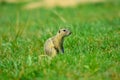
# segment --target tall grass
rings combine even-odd
[[[42,79],[49,80],[94,80],[119,80],[120,78],[120,22],[120,13],[119,9],[120,7],[119,3],[102,3],[100,4],[90,4],[78,6],[75,8],[61,8],[59,7],[51,9],[37,9],[29,11],[20,9],[22,5],[9,4],[1,5],[0,6],[0,61],[0,80],[15,80],[19,79],[24,80],[34,80],[32,79],[38,80]],[[65,46],[65,54],[60,54],[53,58],[52,59],[48,57],[42,56],[44,54],[43,47],[45,40],[52,36],[54,36],[59,28],[67,27],[72,31],[72,35],[65,39],[64,48]]]

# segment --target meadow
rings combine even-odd
[[[110,3],[105,3],[89,4],[79,5],[75,7],[71,7],[65,8],[59,7],[48,9],[44,8],[40,8],[32,10],[25,10],[21,8],[23,4],[10,4],[8,3],[0,4],[0,80],[119,80],[120,78],[120,2],[108,2]],[[65,52],[64,54],[60,54],[55,57],[51,59],[50,57],[44,56],[44,52],[43,47],[45,41],[50,37],[55,35],[60,28],[67,28],[71,30],[72,34],[66,38],[64,44]]]

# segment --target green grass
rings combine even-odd
[[[19,80],[17,79],[24,80],[119,80],[120,78],[120,9],[120,3],[100,3],[98,4],[89,4],[78,6],[74,8],[61,8],[59,7],[51,9],[44,9],[44,8],[32,10],[21,10],[22,4],[14,5],[16,4],[0,4],[0,80]],[[48,57],[40,56],[44,54],[43,47],[45,40],[54,35],[55,35],[59,28],[66,27],[72,31],[72,35],[66,38],[64,43],[65,51],[65,55],[59,54],[55,58],[51,59]]]

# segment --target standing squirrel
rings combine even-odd
[[[72,32],[67,29],[60,29],[56,35],[50,38],[45,42],[44,46],[44,50],[46,54],[52,57],[56,56],[59,52],[62,53],[64,53],[64,49],[63,45],[64,39],[65,37],[70,35],[71,33]]]

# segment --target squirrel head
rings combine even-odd
[[[65,37],[70,35],[71,33],[71,31],[67,29],[60,29],[58,32],[58,34],[62,35],[62,37]]]

